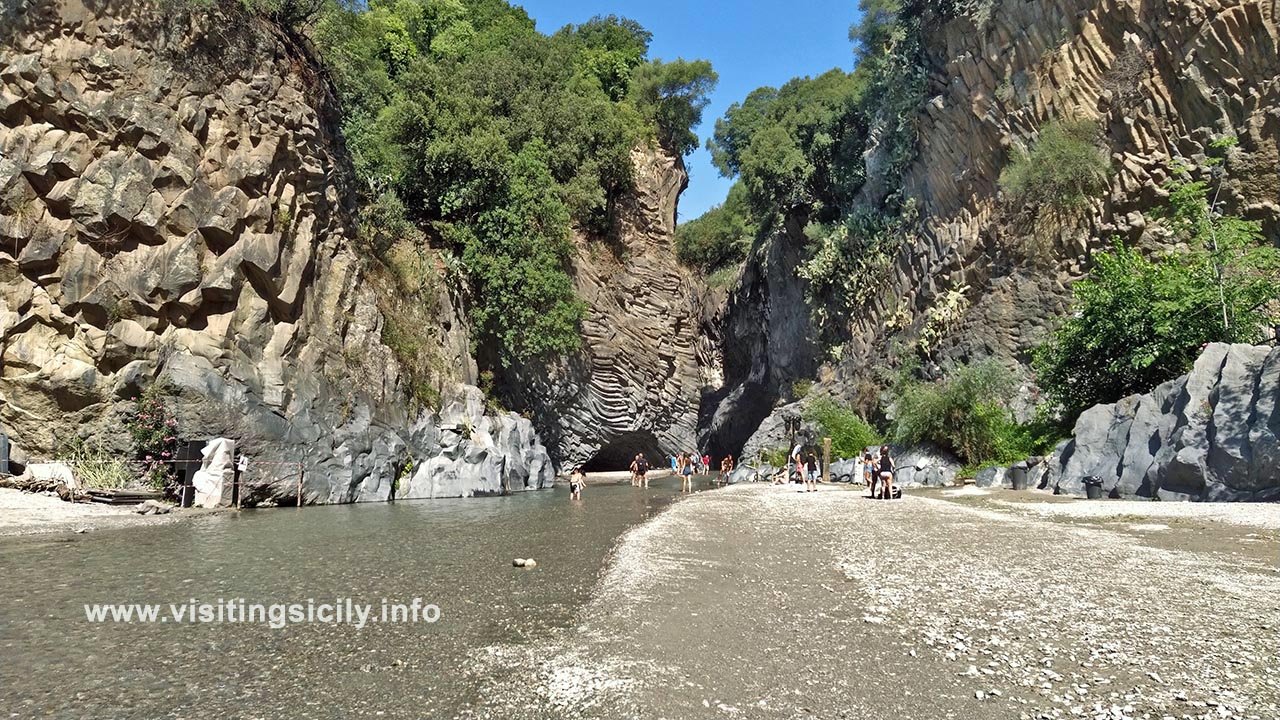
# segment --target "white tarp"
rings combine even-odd
[[[216,507],[230,504],[234,479],[234,465],[235,444],[234,440],[223,438],[215,438],[207,442],[202,452],[202,459],[201,469],[194,474],[193,483],[195,490],[194,504],[201,507]]]

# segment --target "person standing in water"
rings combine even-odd
[[[585,474],[581,467],[577,467],[570,476],[570,480],[571,500],[581,500],[581,494],[585,484]]]
[[[717,480],[718,484],[727,484],[728,479],[733,470],[733,458],[731,455],[727,455],[722,459],[719,476]]]
[[[637,455],[636,463],[636,473],[638,486],[644,488],[648,488],[647,473],[649,469],[647,459],[642,453]]]
[[[630,473],[630,482],[633,487],[638,486],[639,482],[639,471],[638,467],[641,456],[642,455],[638,454],[632,461],[629,467]]]
[[[681,471],[682,479],[682,492],[692,492],[692,478],[694,471],[694,458],[688,453],[684,453]]]

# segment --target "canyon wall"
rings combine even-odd
[[[701,390],[716,366],[710,341],[700,335],[700,286],[676,261],[672,247],[678,196],[688,183],[683,161],[660,150],[642,149],[632,152],[636,190],[618,199],[616,227],[609,238],[574,237],[576,252],[572,263],[575,291],[588,307],[582,328],[583,348],[561,360],[518,368],[514,385],[518,405],[528,408],[553,457],[565,468],[585,464],[588,469],[625,470],[637,453],[645,453],[651,464],[661,464],[667,454],[698,450],[696,431]]]
[[[1068,308],[1071,283],[1089,270],[1090,256],[1116,236],[1151,250],[1163,246],[1165,238],[1152,222],[1175,158],[1204,161],[1210,141],[1225,134],[1238,136],[1240,146],[1228,154],[1222,200],[1230,210],[1261,221],[1272,240],[1280,230],[1280,17],[1275,0],[1085,0],[1013,2],[993,2],[987,19],[959,18],[931,31],[925,40],[934,70],[925,107],[917,122],[918,154],[904,177],[906,194],[918,201],[922,219],[919,235],[901,249],[886,290],[852,320],[854,331],[839,369],[844,380],[867,379],[867,368],[885,359],[889,336],[917,337],[942,293],[962,290],[964,312],[946,326],[935,356],[944,361],[962,361],[991,356],[1022,362]],[[1098,121],[1113,170],[1106,190],[1075,218],[1026,218],[999,195],[998,178],[1015,148],[1031,146],[1039,129],[1055,118],[1086,118]],[[873,176],[865,193],[881,192]]]
[[[122,424],[135,396],[152,383],[161,385],[189,437],[230,435],[261,464],[250,475],[264,501],[296,495],[297,466],[306,467],[305,501],[329,502],[434,496],[544,487],[553,481],[552,465],[528,420],[510,413],[488,414],[466,383],[477,379],[465,319],[442,284],[433,321],[415,329],[420,343],[440,348],[434,387],[442,397],[439,412],[422,406],[392,351],[383,342],[383,303],[397,300],[386,271],[359,253],[350,177],[331,92],[303,41],[244,13],[237,2],[201,9],[91,0],[21,2],[0,35],[0,426],[30,458],[63,454],[77,437],[114,454],[126,453],[129,441]]]
[[[884,375],[926,330],[937,337],[926,354],[935,367],[993,357],[1024,370],[1031,353],[1068,309],[1072,283],[1089,271],[1091,255],[1118,237],[1151,251],[1167,247],[1168,241],[1151,216],[1161,204],[1174,159],[1203,163],[1212,140],[1227,134],[1240,139],[1222,167],[1227,179],[1220,198],[1231,211],[1261,222],[1269,238],[1280,242],[1280,15],[1275,0],[993,0],[973,3],[970,15],[926,27],[923,44],[929,55],[927,102],[915,118],[916,155],[900,180],[905,197],[914,199],[920,218],[916,231],[898,251],[887,277],[867,305],[849,310],[850,335],[835,360],[810,355],[815,370],[793,360],[812,328],[798,300],[804,288],[786,267],[797,260],[804,238],[794,227],[775,235],[748,260],[741,283],[713,324],[724,346],[726,387],[709,395],[701,432],[729,451],[743,442],[742,426],[756,427],[780,400],[793,399],[790,384],[803,375],[783,368],[807,369],[822,391],[862,409],[885,401]],[[1046,123],[1065,118],[1095,119],[1112,166],[1105,190],[1074,216],[1036,216],[1001,196],[998,176],[1016,151],[1030,147]],[[866,155],[868,178],[859,202],[873,208],[892,189],[885,173],[887,148],[872,146]],[[1032,406],[1034,388],[1024,384],[1023,411]],[[958,312],[931,312],[950,302]],[[732,353],[753,348],[736,363]]]

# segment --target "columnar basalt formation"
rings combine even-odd
[[[21,4],[0,45],[0,424],[30,456],[56,454],[74,437],[123,451],[129,443],[120,422],[143,387],[158,382],[174,404],[186,435],[230,435],[259,460],[295,463],[263,466],[256,476],[263,498],[296,495],[297,463],[306,468],[304,499],[326,503],[389,498],[405,470],[446,453],[460,465],[497,464],[503,490],[549,485],[551,467],[527,420],[508,414],[481,420],[467,409],[432,414],[411,403],[404,372],[380,338],[384,321],[379,305],[383,274],[357,254],[348,171],[329,91],[303,41],[244,13],[235,3],[184,11],[147,4],[42,0]],[[446,372],[435,380],[448,398],[468,395],[457,383],[476,379],[464,323],[443,290],[439,325],[418,328],[424,342],[439,346]],[[463,480],[440,483],[423,493],[456,495],[499,488],[497,480],[460,470]],[[439,426],[465,415],[476,432],[442,438]],[[416,478],[409,486],[415,496],[423,484]]]
[[[936,328],[928,356],[939,365],[996,357],[1011,365],[1027,364],[1031,351],[1069,310],[1072,283],[1089,271],[1091,255],[1118,237],[1153,252],[1169,244],[1151,213],[1162,203],[1175,159],[1195,165],[1207,160],[1211,142],[1228,134],[1240,140],[1221,167],[1226,181],[1219,198],[1231,211],[1262,222],[1269,239],[1280,240],[1280,15],[1275,0],[1184,0],[1154,3],[1143,0],[993,0],[970,5],[989,10],[927,25],[923,41],[930,63],[926,103],[914,119],[917,154],[899,181],[905,197],[913,199],[920,219],[866,305],[849,309],[850,334],[836,361],[809,374],[837,396],[858,405],[883,392],[881,371],[918,340],[934,308],[950,295],[960,311]],[[727,387],[711,397],[700,431],[731,449],[746,437],[736,426],[757,424],[797,378],[776,348],[803,348],[808,316],[765,311],[802,295],[803,286],[784,261],[803,240],[798,232],[778,233],[747,262],[742,282],[713,324],[723,337]],[[1032,147],[1040,129],[1053,119],[1095,119],[1112,168],[1105,190],[1074,216],[1036,217],[1000,194],[998,178],[1015,151]],[[858,202],[873,209],[891,191],[886,148],[871,147],[866,155],[868,178]],[[735,362],[733,353],[750,346],[749,362]]]
[[[698,284],[676,262],[672,248],[677,198],[688,182],[682,161],[660,150],[638,149],[632,153],[636,189],[618,200],[617,225],[610,239],[575,237],[574,280],[577,293],[588,305],[581,350],[560,362],[527,366],[518,371],[521,396],[553,455],[563,468],[586,463],[591,468],[623,470],[637,453],[644,452],[652,463],[670,453],[698,450],[695,436],[701,387],[708,378],[710,345],[699,340]]]
[[[903,178],[907,195],[918,200],[922,220],[919,235],[900,250],[893,275],[878,299],[855,315],[853,338],[844,349],[843,376],[865,378],[867,368],[885,359],[886,337],[902,324],[918,334],[942,292],[965,289],[967,311],[947,329],[936,357],[957,361],[992,356],[1022,361],[1067,309],[1071,283],[1089,269],[1090,255],[1117,236],[1153,250],[1165,242],[1150,215],[1161,203],[1174,159],[1203,162],[1213,139],[1232,134],[1240,140],[1224,166],[1227,181],[1220,198],[1232,210],[1261,221],[1273,240],[1280,229],[1280,13],[1274,0],[1189,0],[1155,3],[1139,0],[995,2],[985,23],[964,16],[930,32],[925,41],[935,70],[917,128],[919,154]],[[1022,218],[999,193],[998,179],[1014,148],[1028,148],[1047,121],[1065,118],[1097,119],[1113,170],[1106,190],[1075,218],[1059,222]],[[882,191],[873,175],[864,192],[868,199]]]

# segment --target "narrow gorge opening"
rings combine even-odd
[[[664,464],[666,457],[654,435],[647,431],[634,431],[612,438],[607,444],[600,448],[592,458],[582,465],[585,472],[595,472],[625,471],[638,453],[643,453],[648,460],[650,467],[660,467]]]

